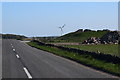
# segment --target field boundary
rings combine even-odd
[[[90,67],[96,70],[108,73],[108,74],[112,74],[113,76],[120,77],[120,73],[119,73],[117,68],[119,68],[120,66],[119,67],[120,64],[109,63],[111,64],[109,65],[113,64],[111,65],[116,65],[116,71],[113,71],[114,67],[113,69],[111,68],[107,68],[106,64],[107,65],[106,63],[104,67],[101,66],[104,65],[104,61],[100,60],[97,60],[96,58],[95,62],[98,61],[102,61],[103,62],[102,65],[98,66],[95,64],[95,66],[93,61],[91,65],[91,61],[89,65],[89,59],[86,59],[85,61],[84,61],[80,59],[79,61],[79,59],[74,57],[74,55],[74,54],[77,55],[79,55],[74,52],[71,52],[70,51],[70,55],[72,53],[73,55],[73,56],[70,57],[69,55],[66,55],[63,54],[63,55],[62,55],[58,53],[62,53],[60,52],[53,51],[56,49],[60,49],[57,51],[61,50],[61,51],[63,51],[64,54],[64,52],[65,51],[65,53],[66,54],[66,50],[62,50],[62,49],[56,48],[58,47],[51,47],[53,46],[49,47],[51,46],[46,46],[46,44],[38,41],[35,42],[33,41],[26,44],[30,45],[32,47],[45,51],[50,52],[52,54],[63,57],[65,58],[76,62],[86,66],[89,67]],[[81,56],[82,59],[85,58],[85,57],[82,58]],[[87,60],[87,62],[86,64],[86,60]],[[68,52],[69,54],[69,51],[67,51]]]
[[[83,50],[73,48],[69,48],[61,46],[58,46],[53,44],[49,44],[37,41],[38,40],[34,40],[31,42],[35,42],[39,45],[41,45],[53,47],[57,47],[57,48],[71,52],[75,52],[77,54],[84,54],[91,55],[96,59],[100,60],[104,60],[104,61],[116,64],[120,64],[120,57],[113,55],[101,53],[91,52]]]

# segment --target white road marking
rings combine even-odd
[[[19,55],[16,55],[17,58],[20,58]]]
[[[12,47],[13,49],[13,46]]]
[[[12,45],[12,44],[11,43],[11,45]]]
[[[15,51],[15,49],[12,50]]]
[[[28,77],[28,78],[32,79],[32,76],[31,75],[25,67],[23,67],[24,70]]]

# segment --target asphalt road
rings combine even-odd
[[[2,39],[0,39],[0,80],[2,77]]]
[[[2,76],[4,78],[112,78],[116,77],[99,71],[97,71],[88,67],[86,67],[82,65],[72,61],[65,59],[61,57],[57,56],[45,51],[39,50],[35,48],[28,46],[26,43],[15,40],[12,40],[8,39],[10,40],[3,40],[2,43],[2,54],[3,58],[2,65],[3,63],[2,71],[3,69]]]

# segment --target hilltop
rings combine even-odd
[[[2,39],[14,39],[21,40],[27,38],[26,36],[22,35],[9,34],[1,34]]]
[[[99,30],[95,31],[87,29],[83,30],[84,29],[80,29],[74,32],[69,33],[57,38],[56,37],[56,41],[60,42],[58,41],[63,42],[77,42],[82,43],[83,41],[88,39],[92,37],[97,37],[101,38],[101,37],[111,31],[106,29],[107,30]]]

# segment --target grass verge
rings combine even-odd
[[[98,70],[102,70],[102,71],[110,73],[114,75],[120,76],[120,70],[119,72],[120,68],[120,64],[107,63],[107,62],[100,60],[98,60],[94,58],[90,55],[83,54],[81,55],[73,52],[69,52],[64,50],[59,49],[59,48],[47,46],[39,45],[37,43],[33,42],[28,42],[27,44],[33,47],[43,50],[47,51],[60,56],[70,59],[83,64],[94,68]]]

